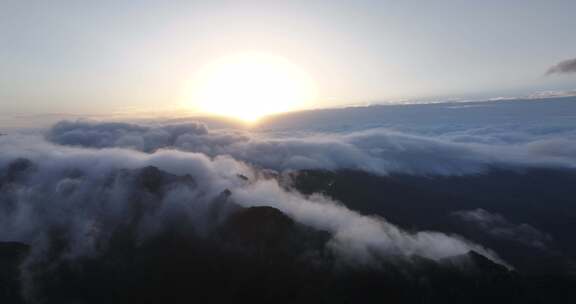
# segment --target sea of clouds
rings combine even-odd
[[[139,237],[145,238],[162,229],[163,223],[170,223],[173,216],[186,216],[198,231],[205,231],[217,223],[206,223],[212,204],[218,201],[223,191],[228,190],[234,203],[247,207],[267,205],[277,208],[299,223],[331,233],[330,247],[340,256],[366,264],[374,259],[389,256],[408,258],[417,255],[436,260],[464,254],[471,250],[479,251],[494,260],[498,260],[497,256],[489,250],[458,237],[430,231],[408,232],[388,222],[383,218],[361,215],[322,195],[305,196],[281,186],[277,179],[268,177],[255,167],[226,155],[210,157],[203,153],[166,149],[148,153],[126,148],[110,148],[98,149],[57,145],[34,136],[10,136],[0,137],[0,170],[14,176],[4,176],[0,192],[0,240],[25,242],[40,252],[44,251],[53,230],[66,231],[65,237],[70,238],[70,247],[67,253],[70,257],[96,254],[99,249],[106,249],[107,238],[114,231],[138,215]],[[171,174],[191,177],[195,186],[181,185],[168,189],[162,197],[135,198],[132,180],[117,172],[123,169],[134,170],[152,165]],[[139,205],[156,207],[147,209],[144,216],[135,211],[134,201],[156,201]],[[13,167],[24,159],[31,161],[26,169],[15,176]],[[245,176],[248,180],[238,177]]]
[[[512,168],[544,167],[555,168],[576,168],[576,134],[575,130],[555,129],[519,130],[509,128],[487,127],[453,131],[432,135],[425,135],[399,131],[387,128],[373,128],[357,131],[332,133],[320,132],[299,132],[294,135],[283,133],[279,135],[275,132],[253,132],[234,130],[210,130],[200,123],[160,124],[146,126],[127,123],[109,123],[78,121],[62,121],[51,128],[46,136],[47,140],[61,145],[91,148],[125,148],[150,153],[163,149],[201,153],[210,157],[224,155],[263,168],[277,170],[322,169],[357,169],[379,174],[399,173],[425,175],[456,175],[480,173],[495,167]]]
[[[199,122],[152,122],[144,123],[85,121],[62,121],[37,134],[12,133],[0,136],[0,241],[17,241],[32,245],[28,265],[42,261],[50,251],[55,234],[69,244],[57,259],[71,259],[104,253],[114,232],[131,226],[135,238],[143,240],[153,237],[176,222],[192,223],[180,227],[208,237],[219,221],[212,216],[224,192],[230,193],[228,199],[241,206],[273,206],[301,224],[331,233],[327,248],[345,260],[366,264],[384,258],[410,258],[416,255],[438,261],[474,250],[495,261],[505,264],[494,252],[459,236],[431,231],[408,231],[379,217],[360,214],[327,197],[317,194],[306,196],[281,184],[277,177],[288,171],[304,169],[355,169],[381,175],[400,174],[435,176],[479,174],[494,169],[522,170],[531,168],[576,169],[576,127],[557,110],[558,120],[543,121],[536,116],[530,121],[513,122],[501,117],[493,124],[484,119],[470,120],[478,115],[460,115],[461,120],[442,123],[436,114],[434,122],[418,108],[419,114],[405,116],[413,119],[411,124],[379,124],[351,115],[358,123],[353,126],[323,127],[275,128],[273,123],[258,129],[212,129]],[[499,237],[521,238],[526,244],[543,247],[549,238],[527,225],[510,223],[499,215],[478,209],[456,212],[453,216]],[[166,186],[161,195],[146,194],[135,186],[133,172],[151,165],[166,173],[193,181],[189,183],[176,183]],[[486,105],[458,105],[457,111],[477,111]],[[455,105],[444,106],[441,110],[451,114]]]

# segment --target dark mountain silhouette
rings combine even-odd
[[[15,242],[0,242],[0,298],[3,303],[22,303],[20,281],[19,266],[29,252],[29,248],[27,245]]]
[[[576,259],[576,247],[572,231],[576,228],[576,209],[574,205],[576,194],[576,172],[572,170],[535,169],[527,170],[498,170],[494,169],[484,174],[459,176],[417,176],[401,175],[377,176],[366,172],[345,170],[332,172],[333,171],[312,170],[295,172],[291,177],[291,185],[304,193],[322,193],[340,201],[350,208],[366,214],[377,214],[394,223],[417,230],[427,229],[459,234],[496,250],[502,257],[524,272],[539,273],[563,273],[569,275],[575,275],[573,264]],[[531,247],[510,238],[502,239],[487,234],[482,230],[472,228],[454,219],[451,215],[456,211],[480,208],[503,215],[511,221],[518,223],[527,223],[549,234],[551,238],[547,244],[547,248]]]
[[[127,194],[130,199],[130,220],[112,232],[110,243],[97,254],[65,259],[70,240],[61,237],[62,232],[55,231],[48,241],[52,243],[39,261],[26,253],[34,250],[34,244],[0,243],[0,299],[2,303],[17,303],[26,297],[46,303],[127,303],[202,302],[221,303],[235,301],[258,303],[373,303],[391,302],[412,303],[541,303],[560,302],[571,298],[576,284],[567,271],[556,272],[557,265],[567,265],[571,255],[557,248],[555,253],[543,253],[535,249],[516,259],[509,260],[517,269],[510,270],[476,252],[435,261],[418,256],[407,258],[383,258],[369,265],[355,265],[338,259],[329,248],[330,234],[300,224],[279,210],[268,206],[244,208],[234,203],[231,190],[224,189],[211,205],[210,220],[213,224],[211,229],[199,231],[185,218],[175,220],[153,237],[142,239],[137,235],[147,212],[159,206],[170,187],[198,187],[199,183],[190,176],[170,174],[155,167],[145,167],[140,169],[117,170],[104,183],[122,182],[127,185]],[[406,176],[376,176],[356,171],[302,171],[291,175],[292,186],[304,193],[320,192],[339,199],[351,208],[367,214],[379,214],[409,227],[435,228],[472,237],[476,235],[450,221],[449,212],[475,207],[490,208],[507,195],[486,191],[507,182],[510,198],[506,203],[517,204],[529,195],[533,199],[551,198],[550,190],[532,189],[520,199],[514,191],[530,180],[537,184],[554,177],[559,190],[570,192],[560,183],[570,183],[574,177],[572,172],[493,172],[483,176],[434,178]],[[20,160],[11,166],[4,183],[18,183],[19,175],[35,168],[32,162]],[[549,263],[547,272],[524,267],[527,261],[543,264]],[[516,254],[498,251],[506,259]],[[514,219],[532,215],[527,210],[526,215],[518,214]],[[560,256],[557,263],[544,262]],[[73,176],[81,176],[82,172],[68,172]],[[459,184],[460,188],[449,188],[448,184]],[[508,215],[505,208],[496,209]],[[478,241],[490,240],[477,236]],[[248,183],[248,178],[237,177]]]

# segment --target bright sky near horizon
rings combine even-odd
[[[285,98],[287,90],[296,89],[294,96],[314,96],[314,102],[292,107],[329,107],[368,102],[408,99],[475,98],[521,95],[543,90],[567,90],[576,88],[576,73],[557,73],[545,75],[547,70],[559,62],[576,57],[576,0],[445,1],[334,1],[148,1],[65,1],[0,0],[0,112],[13,114],[72,113],[101,114],[120,111],[157,109],[185,103],[195,75],[220,59],[253,51],[275,57],[272,64],[249,66],[247,70],[254,71],[248,79],[268,81],[262,87],[272,88]],[[229,110],[242,109],[245,101],[256,96],[236,90],[224,97],[241,96]],[[222,90],[228,90],[235,78],[226,77]],[[224,98],[213,90],[210,101]],[[232,75],[243,71],[225,67]],[[265,94],[257,94],[259,99],[270,98]],[[269,112],[286,110],[272,107]],[[315,88],[308,88],[310,78]],[[231,66],[244,66],[243,61]],[[214,111],[225,111],[222,106]],[[254,118],[244,113],[246,119]]]

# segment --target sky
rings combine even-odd
[[[254,51],[282,56],[308,73],[315,82],[318,93],[313,107],[319,108],[368,103],[381,103],[406,100],[468,98],[475,99],[502,96],[523,96],[534,92],[552,90],[570,90],[576,88],[576,68],[570,68],[568,61],[576,57],[576,42],[574,38],[576,1],[559,1],[455,1],[312,1],[158,1],[0,0],[0,113],[15,115],[31,115],[51,113],[67,113],[92,115],[166,109],[180,104],[191,77],[209,63],[229,54]],[[566,68],[555,66],[565,62]]]

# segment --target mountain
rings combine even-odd
[[[105,303],[212,302],[248,301],[255,303],[353,303],[379,303],[386,301],[409,303],[483,303],[488,300],[497,303],[545,303],[570,297],[576,282],[567,272],[546,273],[526,267],[527,261],[540,264],[555,253],[546,253],[533,249],[527,251],[528,260],[514,259],[506,246],[497,247],[498,252],[516,268],[510,269],[474,251],[436,261],[416,255],[409,258],[382,258],[369,265],[342,260],[330,250],[331,234],[303,225],[278,209],[269,206],[243,207],[234,202],[232,190],[222,189],[211,205],[209,229],[200,229],[186,217],[175,217],[166,227],[143,239],[138,228],[149,221],[150,211],[162,208],[170,194],[169,189],[196,189],[204,182],[187,175],[172,174],[153,166],[133,169],[120,169],[102,178],[101,187],[123,183],[124,193],[130,200],[128,219],[111,231],[109,243],[91,254],[73,256],[71,239],[63,238],[65,231],[53,231],[45,241],[50,244],[40,252],[35,250],[40,244],[0,243],[0,278],[3,303],[17,303],[27,299],[39,299],[45,303]],[[540,182],[554,178],[559,189],[565,189],[575,176],[569,172],[492,172],[484,176],[451,177],[376,176],[357,171],[303,171],[292,173],[283,184],[292,190],[306,194],[319,193],[337,198],[349,207],[365,213],[385,216],[394,221],[424,229],[433,227],[452,233],[461,233],[479,241],[491,240],[480,232],[471,233],[463,224],[441,224],[450,220],[452,212],[472,207],[490,208],[506,195],[484,190],[499,187],[509,188],[511,197],[521,201],[529,197],[542,199],[549,198],[548,190],[531,188],[525,196],[518,198],[513,190],[516,183]],[[4,177],[3,187],[17,187],[26,172],[36,167],[32,161],[18,160]],[[559,262],[571,261],[570,253],[564,253]],[[247,176],[238,176],[238,182],[251,182]],[[82,177],[82,172],[67,172],[71,176]]]

